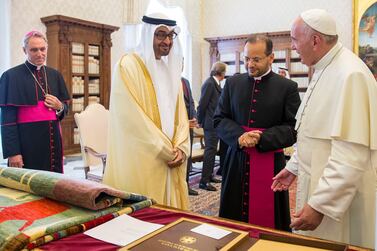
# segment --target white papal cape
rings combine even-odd
[[[103,182],[115,188],[148,196],[161,204],[184,209],[188,209],[188,193],[186,179],[186,161],[176,168],[169,168],[167,162],[174,159],[173,147],[180,148],[188,157],[189,151],[189,125],[181,87],[177,97],[165,97],[177,99],[175,112],[174,133],[172,140],[162,131],[159,111],[155,92],[151,78],[141,58],[134,54],[127,54],[116,65],[113,76],[110,101],[110,116],[108,136],[108,157]],[[181,85],[180,81],[177,85]]]
[[[287,165],[287,169],[298,175],[296,210],[301,210],[306,202],[313,208],[325,215],[321,224],[315,231],[300,231],[300,233],[331,240],[344,242],[367,247],[374,248],[375,229],[377,142],[377,84],[370,71],[358,57],[338,43],[314,66],[315,72],[298,112],[296,129],[298,129],[297,152]]]

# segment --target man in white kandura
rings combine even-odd
[[[335,20],[324,10],[314,9],[303,12],[294,22],[291,30],[292,46],[300,55],[303,63],[314,68],[314,73],[306,93],[297,114],[296,130],[298,130],[297,151],[282,171],[274,177],[272,189],[276,191],[286,190],[293,180],[298,177],[297,191],[296,212],[292,220],[291,227],[300,233],[331,240],[344,242],[371,248],[375,245],[376,172],[377,156],[377,83],[367,66],[354,54],[338,42]]]
[[[110,99],[110,115],[107,165],[104,176],[104,183],[116,188],[145,195],[152,198],[161,204],[184,209],[188,209],[188,193],[186,179],[186,157],[189,153],[189,124],[183,96],[181,80],[182,56],[180,45],[176,37],[179,29],[176,25],[176,21],[170,20],[160,14],[143,16],[143,24],[140,44],[136,47],[136,52],[123,56],[115,67]]]

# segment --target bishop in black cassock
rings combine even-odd
[[[227,79],[214,118],[215,127],[219,136],[229,147],[224,163],[220,205],[220,216],[228,218],[283,230],[289,231],[290,217],[288,192],[271,193],[272,177],[285,167],[285,158],[282,149],[295,143],[296,139],[295,124],[295,115],[300,104],[300,100],[296,83],[280,76],[271,71],[270,65],[266,59],[271,53],[264,55],[265,45],[262,58],[253,47],[250,54],[245,50],[246,62],[249,73],[236,75]],[[245,132],[253,129],[262,131],[259,141],[254,147],[241,147],[238,140]],[[259,161],[258,157],[267,155],[271,157],[271,167]],[[245,46],[261,46],[259,39],[250,41]],[[264,69],[258,65],[263,64],[263,60],[266,60]],[[272,56],[270,62],[274,61]]]
[[[10,69],[3,73],[0,80],[1,131],[2,137],[3,157],[6,158],[21,154],[25,168],[44,170],[63,173],[63,149],[60,122],[68,110],[68,105],[67,103],[70,98],[63,77],[59,72],[52,68],[44,66],[39,68],[27,61],[25,63]],[[44,102],[46,93],[55,96],[63,103],[64,107],[63,112],[56,114],[55,110],[46,110],[52,113],[52,119],[38,113],[35,109],[39,102]]]

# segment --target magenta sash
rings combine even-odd
[[[57,118],[55,110],[51,109],[50,109],[44,105],[44,101],[38,101],[38,104],[35,106],[20,106],[18,109],[18,117],[17,122],[20,123],[26,123],[42,121],[46,121],[57,120]]]
[[[275,227],[274,212],[274,193],[271,189],[272,178],[274,177],[274,153],[277,151],[272,151],[264,153],[258,152],[254,146],[250,148],[244,148],[244,150],[249,156],[249,198],[248,202],[249,202],[248,222],[260,226],[273,228]],[[251,128],[243,126],[246,131],[258,130],[262,131],[265,129],[259,128]]]

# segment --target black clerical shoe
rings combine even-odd
[[[199,188],[209,191],[217,191],[217,189],[212,185],[208,182],[209,183],[199,183]]]
[[[210,182],[215,183],[219,183],[223,182],[219,179],[212,177],[210,181]]]
[[[196,196],[200,194],[196,191],[190,188],[188,188],[188,191],[189,195]]]

